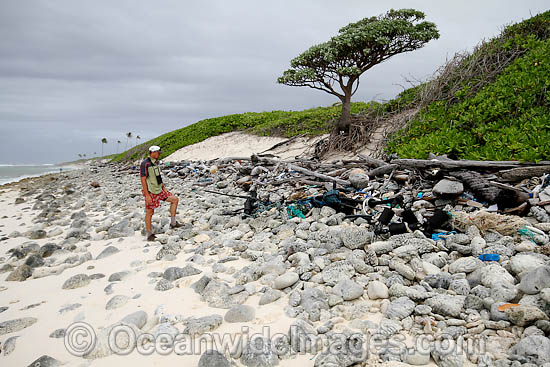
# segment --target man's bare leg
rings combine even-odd
[[[154,209],[146,209],[145,220],[145,224],[147,235],[148,238],[151,234],[152,236],[152,217],[154,213]]]
[[[179,201],[178,197],[174,196],[170,196],[165,200],[171,203],[170,207],[171,223],[172,226],[176,226],[176,212]]]

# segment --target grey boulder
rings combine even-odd
[[[269,288],[263,295],[262,295],[259,301],[259,305],[263,305],[271,303],[276,301],[281,298],[284,293],[282,291]]]
[[[414,310],[416,305],[414,301],[413,301],[407,297],[399,297],[390,303],[387,309],[385,316],[390,319],[395,320],[401,320],[411,315]]]
[[[35,317],[25,317],[23,318],[14,319],[6,321],[0,323],[0,335],[4,335],[22,330],[32,325],[38,321]]]
[[[86,286],[86,285],[90,284],[91,281],[88,275],[84,274],[76,274],[65,281],[63,285],[62,284],[62,289],[74,289]]]
[[[246,305],[235,305],[225,314],[224,319],[225,321],[230,323],[247,322],[254,320],[255,316],[255,310],[253,307]]]
[[[533,335],[522,339],[513,347],[511,348],[509,354],[511,360],[512,358],[524,363],[531,363],[540,366],[546,363],[550,363],[550,339],[541,335]]]
[[[550,287],[550,266],[540,266],[530,271],[522,277],[518,287],[521,291],[527,294],[535,294],[539,293],[542,289]]]
[[[337,261],[330,264],[322,271],[322,277],[325,283],[332,286],[336,285],[340,280],[345,279],[349,279],[355,275],[355,269],[351,262],[343,260],[341,261]]]
[[[340,234],[344,246],[353,250],[363,248],[366,244],[370,244],[374,237],[373,233],[364,228],[360,227],[352,226],[347,227],[342,227]]]
[[[437,295],[433,297],[426,300],[424,304],[431,307],[434,313],[446,316],[458,317],[462,311],[465,301],[465,296]]]
[[[433,188],[434,193],[439,196],[457,196],[463,193],[464,187],[462,183],[458,181],[443,179],[436,184]]]
[[[57,367],[62,365],[62,363],[56,359],[51,357],[47,355],[43,355],[31,363],[28,367]]]
[[[297,273],[293,272],[288,272],[275,278],[274,283],[274,288],[277,289],[283,289],[289,287],[293,285],[299,280],[299,276]]]
[[[342,297],[346,301],[348,301],[356,299],[362,296],[364,292],[364,288],[360,285],[353,281],[349,279],[343,279],[336,284],[333,289],[333,293],[337,295]]]
[[[107,257],[119,252],[119,250],[117,247],[113,246],[108,246],[99,254],[97,255],[96,260],[99,260]]]
[[[185,328],[183,332],[184,334],[188,334],[192,336],[196,335],[200,335],[214,330],[222,324],[222,317],[219,315],[213,315],[197,318],[191,318],[184,321]]]
[[[210,350],[202,354],[199,360],[198,367],[231,367],[231,363],[227,360],[225,356],[219,352],[214,350]]]
[[[277,366],[279,363],[279,359],[273,348],[271,339],[264,337],[254,337],[244,346],[241,357],[241,363],[247,367],[266,367]]]

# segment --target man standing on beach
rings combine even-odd
[[[142,192],[145,198],[145,204],[146,210],[145,221],[147,241],[154,241],[156,238],[152,231],[152,225],[151,220],[154,213],[154,209],[158,207],[161,200],[171,203],[170,209],[171,219],[170,228],[181,228],[181,224],[177,223],[176,218],[176,211],[179,199],[167,190],[162,181],[160,168],[158,165],[158,160],[161,154],[161,148],[158,146],[151,146],[149,149],[149,157],[142,162],[140,168],[140,172],[142,188]]]

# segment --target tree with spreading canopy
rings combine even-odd
[[[424,20],[425,16],[423,12],[412,9],[403,9],[397,10],[391,9],[385,14],[373,17],[365,18],[355,23],[351,23],[339,30],[339,34],[331,38],[330,41],[313,46],[290,62],[291,68],[285,71],[282,76],[277,79],[278,83],[293,86],[304,86],[324,91],[339,98],[342,103],[342,113],[336,127],[339,132],[348,132],[350,123],[350,106],[351,98],[357,90],[360,76],[369,69],[395,55],[421,48],[430,40],[439,38],[439,33],[435,24]]]

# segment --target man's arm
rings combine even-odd
[[[141,177],[142,191],[143,195],[147,198],[148,197],[150,197],[150,192],[149,194],[148,186],[146,181],[147,177]]]
[[[142,176],[141,179],[142,189],[142,193],[146,196],[150,195],[149,192],[146,180],[148,178]]]
[[[152,198],[148,190],[147,182],[146,181],[147,177],[141,177],[142,190],[144,197],[145,195],[146,203],[150,205],[152,202]]]
[[[148,204],[152,203],[152,199],[148,189],[147,181],[148,171],[148,163],[146,160],[141,163],[140,169],[140,173],[142,188],[142,192],[145,197],[147,205]]]

